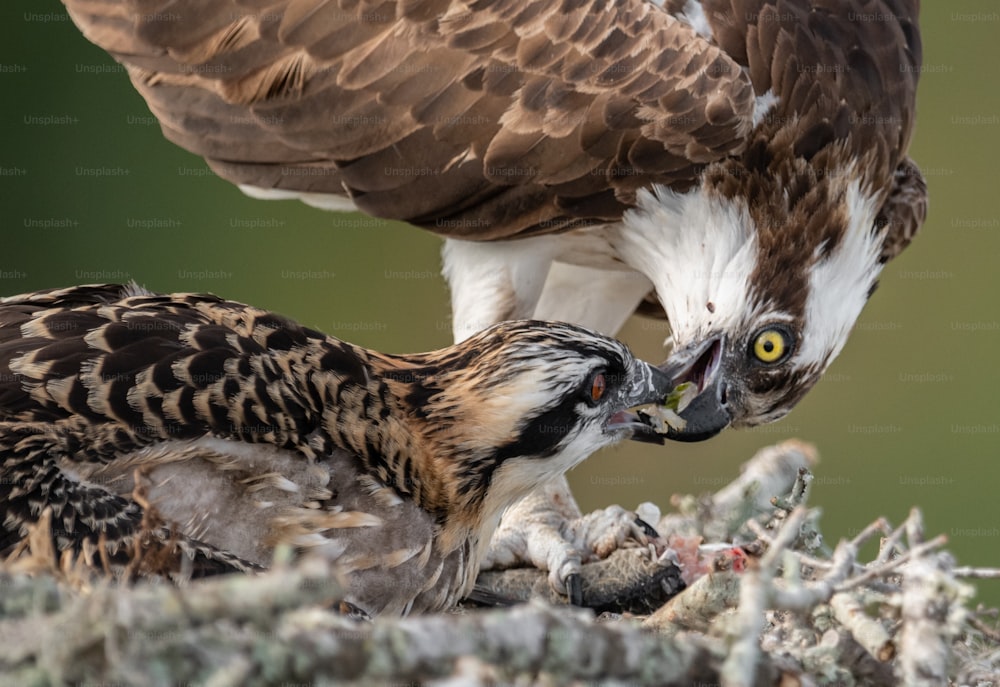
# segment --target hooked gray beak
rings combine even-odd
[[[663,444],[666,437],[656,431],[631,410],[651,404],[662,404],[675,385],[671,377],[658,368],[640,360],[635,360],[629,372],[630,382],[624,385],[621,394],[620,406],[622,409],[613,415],[607,427],[610,430],[627,429],[631,431],[630,439],[651,443]]]
[[[673,381],[674,386],[687,382],[694,384],[698,392],[697,396],[678,414],[686,423],[683,429],[669,428],[666,437],[672,440],[688,442],[703,441],[716,435],[731,423],[732,416],[728,406],[729,389],[724,375],[720,371],[722,366],[725,337],[719,335],[675,351],[659,368]]]

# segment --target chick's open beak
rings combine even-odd
[[[634,411],[643,406],[662,404],[675,386],[671,377],[660,369],[636,359],[629,371],[629,377],[622,386],[617,404],[620,409],[612,415],[607,427],[608,430],[627,429],[631,431],[630,439],[646,442],[664,444],[665,435],[657,432]]]

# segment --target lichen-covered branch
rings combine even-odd
[[[242,685],[331,680],[340,683],[372,684],[445,679],[472,657],[504,680],[550,674],[572,681],[609,677],[649,684],[686,684],[689,675],[711,676],[722,645],[696,636],[683,636],[667,642],[629,622],[596,623],[590,611],[534,603],[504,610],[358,622],[325,607],[338,590],[325,567],[313,561],[291,569],[273,571],[253,577],[232,576],[193,583],[182,589],[158,584],[126,589],[103,583],[84,595],[66,597],[53,609],[51,578],[4,577],[2,583],[23,601],[28,590],[38,592],[44,604],[36,611],[24,613],[23,603],[0,621],[0,660],[5,684],[54,684],[83,681],[159,685],[184,683]]]
[[[810,471],[816,452],[800,442],[787,442],[761,451],[737,480],[714,495],[679,498],[686,511],[661,518],[659,530],[675,541],[703,542],[699,561],[684,559],[690,586],[645,618],[595,613],[541,602],[489,610],[465,608],[453,613],[397,619],[354,620],[340,612],[341,587],[330,565],[314,560],[278,564],[268,573],[211,578],[178,586],[143,582],[132,585],[107,579],[80,560],[57,555],[41,532],[34,532],[0,573],[0,684],[37,685],[76,683],[239,685],[295,683],[476,685],[481,684],[557,684],[616,681],[636,685],[720,684],[726,687],[769,685],[897,685],[991,684],[1000,669],[1000,640],[996,613],[968,610],[969,589],[961,577],[994,577],[997,570],[955,567],[941,537],[926,539],[919,509],[896,528],[880,517],[853,539],[824,554],[818,512],[808,506]],[[657,575],[666,570],[655,549],[645,561],[636,547],[584,570],[593,598],[603,599],[618,583],[640,590],[634,579],[649,575],[658,593],[667,589]],[[541,573],[514,571],[493,574],[496,589],[552,594]],[[872,561],[858,560],[864,543],[882,536],[880,551]]]

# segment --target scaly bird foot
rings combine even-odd
[[[503,569],[522,566],[532,566],[548,571],[549,584],[557,592],[570,598],[570,602],[580,606],[583,597],[581,586],[581,567],[583,563],[606,558],[630,539],[645,545],[659,536],[647,520],[659,521],[659,512],[642,512],[643,517],[616,505],[583,516],[563,477],[541,486],[505,513],[481,566],[481,570]]]

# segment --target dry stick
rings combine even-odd
[[[788,551],[797,558],[800,564],[808,566],[818,570],[830,570],[835,568],[839,569],[844,565],[844,561],[838,557],[836,551],[830,560],[819,559],[805,553],[798,551]],[[767,544],[769,549],[776,546],[774,538],[771,532],[758,522],[752,520],[747,522],[748,529],[754,532],[755,535]],[[856,548],[853,543],[849,544],[843,542],[837,545],[839,549],[842,544],[852,547],[850,549],[855,551],[856,558]],[[865,567],[854,561],[853,565],[858,568],[862,569]]]
[[[254,685],[301,681],[307,675],[318,681],[354,681],[359,684],[424,681],[452,675],[458,661],[469,655],[477,658],[504,674],[535,676],[545,673],[571,680],[620,679],[637,685],[682,684],[693,675],[713,675],[724,651],[720,640],[682,635],[669,639],[643,631],[633,623],[596,623],[589,612],[534,604],[507,610],[459,615],[442,614],[356,623],[317,606],[336,594],[325,565],[305,566],[251,576],[234,576],[194,582],[180,591],[162,584],[130,588],[99,585],[91,594],[68,598],[59,611],[0,620],[0,670],[4,684],[83,682],[114,682],[164,684]]]
[[[954,578],[948,579],[946,572],[941,570],[936,559],[929,557],[919,557],[909,563],[903,573],[901,604],[902,625],[898,642],[899,658],[896,664],[896,672],[900,682],[908,687],[937,687],[948,684],[948,668],[951,656],[951,641],[955,630],[951,624],[951,607],[956,603]]]
[[[789,516],[777,534],[773,535],[756,521],[748,521],[748,527],[769,545],[769,550],[761,560],[759,573],[744,576],[739,612],[740,640],[734,646],[722,672],[723,684],[743,685],[753,671],[757,661],[756,644],[747,643],[747,637],[756,637],[756,622],[760,618],[768,595],[773,607],[791,610],[807,610],[828,599],[833,615],[858,643],[876,659],[883,662],[890,660],[896,655],[896,644],[881,622],[868,616],[855,596],[845,593],[877,578],[887,576],[906,564],[922,560],[926,554],[946,543],[947,537],[943,535],[924,542],[921,512],[915,508],[900,527],[891,531],[888,521],[880,517],[849,542],[840,542],[831,561],[823,561],[802,553],[789,550],[807,516],[805,509],[797,508]],[[770,580],[769,574],[776,566],[779,553],[827,572],[820,580],[800,586],[794,578],[788,578],[791,588],[773,588],[769,596],[764,588]],[[910,680],[917,671],[924,671],[939,680],[946,671],[948,648],[935,645],[927,659],[919,658],[919,667],[912,667],[906,674]],[[856,561],[858,547],[879,532],[886,534],[878,559],[866,568]],[[911,610],[909,635],[924,634],[920,618],[914,618]],[[911,548],[892,559],[904,534]],[[1000,570],[982,569],[984,577],[1000,577]],[[928,586],[927,580],[919,580],[909,586]],[[847,578],[856,568],[863,572],[852,578]],[[911,654],[920,655],[916,649]]]
[[[878,555],[873,563],[876,564],[881,564],[889,561],[896,552],[900,550],[900,543],[906,531],[906,522],[904,522],[880,542],[880,549]]]
[[[757,452],[743,467],[739,477],[715,493],[712,499],[714,504],[719,510],[731,512],[740,506],[746,499],[749,490],[756,488],[754,493],[756,509],[761,512],[770,510],[770,499],[775,495],[788,493],[790,483],[794,483],[798,476],[801,468],[814,465],[818,460],[816,449],[810,444],[797,440],[788,440],[776,445],[766,447]]]
[[[738,605],[741,581],[744,576],[730,571],[715,571],[704,575],[698,579],[682,593],[675,596],[645,620],[642,624],[644,628],[663,634],[671,635],[684,630],[707,632],[714,619]]]
[[[814,465],[819,460],[814,446],[798,440],[787,440],[779,444],[763,448],[741,467],[742,471],[737,478],[711,496],[708,519],[700,523],[700,533],[714,541],[729,541],[743,525],[745,519],[740,517],[736,523],[733,518],[733,513],[745,513],[747,517],[773,513],[772,498],[777,495],[786,495],[800,477],[801,470]],[[667,515],[660,522],[668,525],[676,517]]]
[[[881,533],[887,536],[891,528],[886,518],[881,517],[865,527],[860,533],[850,540],[850,546],[857,552],[864,544],[876,534]],[[803,564],[816,569],[828,569],[836,566],[836,561],[816,558],[803,552],[795,552]],[[748,527],[764,540],[770,542],[770,535],[758,522],[748,522]],[[856,561],[853,566],[859,571],[863,571],[866,566]]]
[[[795,551],[793,553],[797,556],[802,564],[821,570],[828,569],[834,566],[834,561],[819,559],[803,552]],[[746,524],[749,529],[770,548],[774,546],[774,540],[771,531],[767,530],[764,526],[755,520],[750,520]]]
[[[726,687],[749,687],[753,684],[761,653],[759,638],[765,626],[765,613],[771,584],[784,550],[796,540],[809,511],[800,505],[790,512],[780,530],[776,533],[772,547],[760,558],[759,567],[747,571],[743,576],[737,613],[734,642],[720,672],[721,683]]]
[[[886,662],[896,656],[897,644],[881,622],[868,616],[858,598],[847,592],[881,577],[886,577],[909,563],[904,574],[903,630],[898,640],[904,648],[898,666],[899,675],[906,685],[946,684],[950,647],[942,635],[942,619],[929,617],[940,571],[927,560],[925,555],[948,542],[944,535],[924,542],[922,515],[914,508],[904,523],[898,528],[887,533],[876,561],[866,567],[857,566],[857,547],[879,532],[887,532],[889,523],[882,518],[871,524],[849,543],[841,542],[829,564],[797,552],[789,552],[800,561],[828,571],[819,581],[801,586],[790,580],[793,585],[790,589],[776,588],[772,593],[773,606],[793,610],[805,610],[828,598],[834,617],[866,651],[879,661]],[[770,570],[778,552],[791,543],[790,537],[796,531],[786,525],[774,538],[757,522],[750,522],[749,527],[771,546],[761,564],[762,570]],[[910,548],[893,559],[905,534]],[[1000,570],[976,570],[986,577],[1000,577]],[[862,567],[863,572],[851,578],[846,577],[857,567]],[[741,668],[747,673],[745,663]]]
[[[829,604],[834,616],[860,645],[871,655],[879,661],[884,662],[891,660],[895,655],[896,647],[888,632],[880,622],[867,615],[862,606],[854,596],[844,593],[836,593],[830,599]]]
[[[946,544],[948,540],[947,535],[942,534],[907,551],[896,558],[878,565],[873,564],[867,567],[866,571],[862,574],[847,580],[836,587],[835,591],[842,592],[856,587],[878,577],[883,577],[896,570],[903,564],[920,558],[925,554]]]
[[[813,476],[806,465],[798,468],[794,483],[787,495],[776,495],[771,497],[770,503],[781,511],[788,512],[805,503],[809,492],[809,486],[813,480]],[[780,514],[775,513],[776,516]]]
[[[511,675],[549,673],[569,680],[626,679],[637,684],[681,683],[687,675],[710,673],[717,652],[712,641],[682,636],[668,640],[641,631],[638,627],[627,623],[596,624],[589,613],[531,603],[511,609],[463,615],[432,615],[401,619],[381,619],[363,627],[319,610],[288,613],[275,626],[274,646],[268,650],[280,659],[267,669],[283,671],[258,682],[295,681],[297,675],[312,675],[317,682],[354,681],[361,684],[416,683],[453,674],[458,661],[465,657],[476,657]],[[239,676],[242,657],[256,664],[262,659],[252,643],[222,657]],[[213,658],[201,667],[211,670],[218,684],[247,684],[214,672],[219,661]],[[261,665],[256,665],[251,675],[259,676]],[[579,647],[588,647],[583,655]]]
[[[735,637],[730,647],[729,653],[720,672],[721,687],[752,687],[755,683],[756,670],[761,657],[760,636],[765,627],[766,597],[772,576],[770,570],[762,568],[747,571],[743,576],[734,631]]]
[[[834,591],[841,592],[858,586],[878,577],[886,576],[905,562],[944,545],[947,541],[947,535],[940,535],[929,541],[923,543],[893,559],[889,559],[885,552],[895,550],[896,543],[906,531],[905,524],[895,530],[883,543],[889,542],[893,546],[883,547],[883,551],[874,562],[866,566],[858,563],[853,564],[863,570],[860,575],[837,583]],[[832,569],[845,564],[834,555],[829,562],[798,552],[794,552],[802,563],[820,569]],[[758,522],[750,521],[747,526],[773,549],[780,544]],[[966,568],[965,571],[981,570],[986,578],[1000,577],[1000,569],[978,569]],[[877,531],[878,520],[865,530]],[[850,542],[853,549],[853,542],[859,541],[859,536]]]
[[[809,556],[786,549],[795,541],[801,526],[807,519],[807,511],[800,507],[791,513],[780,531],[773,537],[757,522],[750,523],[750,528],[769,543],[769,549],[760,562],[761,571],[773,571],[780,553],[792,561],[817,563],[828,571],[821,579],[810,583],[800,584],[795,577],[785,577],[792,586],[788,588],[777,587],[771,590],[771,606],[788,610],[807,610],[828,599],[834,616],[860,645],[879,661],[889,661],[895,654],[895,646],[887,630],[878,621],[867,616],[858,600],[846,593],[834,593],[835,588],[857,586],[856,578],[848,580],[848,576],[857,568],[864,568],[857,563],[857,548],[877,532],[886,530],[889,524],[883,519],[877,520],[851,541],[840,541],[830,562],[816,560]],[[744,591],[748,580],[752,586],[750,592],[741,596],[740,616],[744,632],[741,636],[746,637],[751,614],[759,611],[764,592],[754,588],[765,581],[763,575],[757,575],[750,579],[744,579]],[[735,675],[752,673],[747,647],[742,646],[742,653],[728,661],[722,672],[724,681],[732,676],[735,684],[741,684]],[[896,568],[904,561],[933,548],[933,541],[908,552],[905,559],[899,559],[879,567],[877,572],[884,573]],[[733,668],[732,674],[726,670],[731,664]],[[865,572],[860,577],[870,578]]]
[[[904,524],[906,530],[907,540],[910,547],[923,543],[924,539],[924,526],[922,514],[918,508],[915,507],[911,509],[909,516]]]
[[[904,522],[880,542],[880,549],[877,558],[867,567],[882,565],[888,563],[896,553],[902,553],[900,546],[903,536],[906,535],[911,547],[923,541],[923,526],[922,515],[918,509],[913,508]]]
[[[968,619],[969,624],[978,631],[994,642],[1000,643],[1000,631],[996,628],[991,627],[978,618],[971,616]]]
[[[842,541],[835,550],[831,567],[828,573],[818,580],[795,585],[790,588],[777,587],[772,590],[773,604],[775,608],[797,611],[808,611],[820,603],[826,602],[833,596],[835,588],[849,576],[856,564],[857,551],[847,541]],[[794,558],[797,552],[788,552]]]
[[[957,567],[952,570],[953,574],[957,577],[973,579],[1000,579],[1000,568],[987,568],[964,566],[962,567]]]
[[[859,549],[872,538],[877,534],[881,534],[887,537],[891,531],[891,527],[888,520],[884,517],[880,517],[870,524],[850,541],[855,548]]]
[[[773,571],[777,566],[782,554],[797,538],[801,527],[804,523],[809,511],[804,507],[798,506],[788,514],[783,525],[773,537],[772,544],[760,559],[760,567]]]

